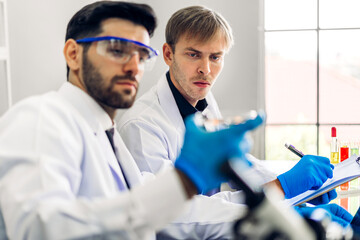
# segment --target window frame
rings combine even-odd
[[[261,147],[260,154],[263,159],[267,159],[266,152],[266,128],[269,126],[316,126],[316,143],[317,155],[319,155],[320,149],[320,127],[325,126],[360,126],[360,122],[356,123],[320,123],[320,34],[322,31],[335,30],[360,30],[360,27],[356,27],[328,28],[320,28],[319,23],[320,25],[319,13],[320,15],[320,0],[317,0],[316,19],[316,28],[290,29],[277,29],[279,30],[271,29],[265,29],[265,7],[264,0],[260,0],[259,6],[260,10],[259,9],[260,35],[261,35],[259,40],[260,48],[259,52],[260,56],[259,68],[260,70],[259,76],[260,82],[259,86],[260,102],[260,107],[266,110],[265,95],[265,84],[266,80],[265,71],[266,71],[265,66],[266,49],[265,42],[265,34],[271,32],[282,32],[305,31],[316,31],[316,99],[316,123],[266,123],[262,129],[260,130],[263,135],[263,141],[261,141]]]

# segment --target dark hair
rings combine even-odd
[[[72,17],[67,26],[66,36],[65,41],[72,39],[76,40],[88,37],[93,37],[102,32],[101,25],[102,22],[110,18],[119,18],[124,19],[145,27],[151,37],[153,34],[157,24],[156,16],[152,8],[146,4],[140,4],[128,2],[110,1],[99,1],[94,3],[87,5],[80,10]],[[69,68],[67,65],[67,76],[69,72]],[[88,46],[84,45],[87,51]]]
[[[189,39],[195,39],[201,42],[205,42],[209,40],[219,31],[223,34],[227,45],[227,50],[229,50],[233,44],[233,39],[232,30],[230,26],[226,20],[218,13],[206,7],[202,6],[191,6],[179,10],[172,15],[167,24],[165,33],[166,41],[169,44],[173,51],[175,51],[175,46],[178,41],[180,37],[185,36]]]

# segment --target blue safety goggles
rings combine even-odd
[[[152,67],[158,54],[156,50],[140,42],[128,39],[111,36],[102,36],[100,37],[93,37],[76,40],[77,43],[88,43],[97,42],[96,50],[99,55],[106,57],[118,63],[123,64],[127,63],[133,55],[138,55],[140,64],[146,66],[146,70]]]

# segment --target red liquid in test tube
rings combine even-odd
[[[345,143],[341,145],[340,150],[340,160],[341,162],[345,160],[349,157],[349,146]],[[349,182],[345,183],[341,185],[340,184],[340,189],[343,190],[348,190],[349,188],[349,183],[347,183]]]

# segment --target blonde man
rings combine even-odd
[[[145,172],[158,173],[165,169],[173,167],[175,161],[181,150],[185,128],[184,120],[193,113],[199,112],[211,118],[221,118],[221,114],[211,90],[223,68],[225,55],[233,45],[232,29],[224,18],[217,12],[202,6],[191,6],[179,10],[172,15],[166,26],[166,42],[163,46],[163,55],[165,63],[169,66],[169,71],[165,73],[154,87],[137,100],[132,108],[126,111],[120,120],[118,129],[126,145],[133,156],[141,171]],[[249,159],[253,164],[253,173],[261,178],[263,184],[274,185],[284,192],[285,197],[289,198],[312,188],[319,188],[332,174],[332,166],[328,158],[306,155],[296,167],[283,175],[277,176],[263,167],[260,161],[249,155]],[[211,233],[211,227],[206,228],[207,224],[216,222],[216,218],[224,217],[210,213],[215,210],[221,213],[221,208],[228,205],[224,203],[214,203],[214,208],[192,213],[209,216],[203,220],[201,233]],[[228,202],[240,203],[240,192],[219,192],[207,201],[216,201],[221,198]],[[316,199],[313,203],[327,203],[336,196],[337,192],[333,191]],[[222,232],[222,225],[218,223],[217,234]],[[182,239],[186,233],[178,235]],[[199,230],[199,223],[194,223]],[[208,150],[208,145],[202,147]],[[187,224],[190,229],[191,224]]]

